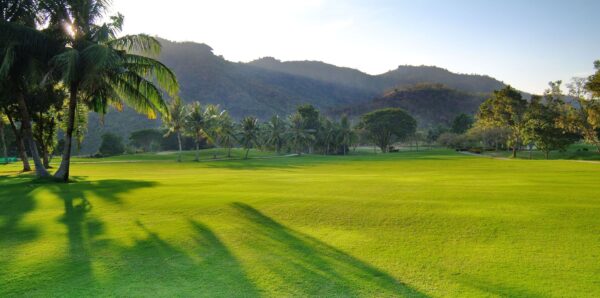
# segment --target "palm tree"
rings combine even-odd
[[[200,144],[203,138],[208,138],[207,129],[208,120],[205,113],[201,108],[201,104],[199,102],[195,102],[189,106],[189,112],[185,115],[184,122],[185,129],[189,134],[193,136],[195,140],[196,150],[195,161],[200,161]]]
[[[53,54],[60,47],[60,43],[50,38],[48,34],[36,30],[36,26],[41,21],[38,1],[28,0],[7,0],[0,3],[0,77],[2,97],[10,97],[11,103],[17,105],[23,140],[28,146],[32,155],[38,177],[45,177],[49,176],[41,160],[36,143],[33,137],[30,110],[27,103],[26,96],[39,82],[45,81],[44,73],[47,62]]]
[[[94,23],[106,12],[108,0],[65,0],[65,13],[57,14],[71,26],[72,32],[68,40],[68,46],[51,61],[55,71],[69,92],[67,119],[68,123],[65,135],[65,146],[61,164],[54,177],[68,181],[73,136],[77,106],[81,104],[88,105],[94,112],[106,113],[108,106],[112,106],[120,110],[127,104],[152,119],[156,118],[158,113],[168,115],[168,108],[159,87],[174,96],[178,91],[178,84],[174,74],[163,64],[152,58],[131,53],[141,53],[147,55],[157,55],[160,51],[161,45],[156,39],[146,35],[129,35],[117,38],[117,34],[121,31],[124,18],[120,14],[111,18],[111,22],[100,25]]]
[[[188,114],[187,108],[179,97],[175,97],[168,106],[168,113],[162,114],[166,116],[165,117],[163,124],[167,129],[167,134],[164,136],[168,136],[175,133],[178,141],[178,147],[179,151],[177,161],[180,162],[182,161],[182,146],[181,135],[185,125],[185,120]]]
[[[339,128],[339,141],[343,148],[343,155],[347,155],[347,150],[355,140],[356,139],[356,135],[352,128],[349,120],[347,116],[345,115],[341,117]]]
[[[326,118],[322,118],[324,119],[321,119],[321,128],[319,131],[320,138],[324,146],[324,155],[328,155],[330,152],[331,145],[336,139],[337,128],[334,122]],[[334,143],[334,147],[336,147],[335,145]]]
[[[236,126],[233,120],[229,114],[225,111],[220,114],[215,125],[214,132],[220,146],[227,148],[227,157],[230,158],[231,156],[231,149],[236,141],[237,139],[237,131]]]
[[[277,115],[275,115],[266,123],[265,128],[266,137],[265,138],[265,144],[272,146],[276,149],[277,154],[280,154],[282,148],[285,143],[285,136],[287,128],[287,124]]]
[[[243,118],[241,122],[241,134],[240,141],[243,147],[246,151],[244,159],[248,158],[249,151],[253,146],[257,144],[258,137],[259,131],[258,119],[256,117],[248,116]]]
[[[204,116],[206,120],[206,124],[205,133],[207,140],[211,142],[215,147],[219,144],[218,139],[217,131],[221,117],[227,112],[220,110],[219,105],[209,104],[205,107]],[[212,157],[216,159],[217,153],[215,150]]]
[[[302,155],[302,150],[312,142],[316,139],[313,134],[309,130],[304,128],[304,121],[302,117],[299,113],[295,113],[290,115],[289,124],[290,122],[290,127],[287,133],[287,138],[289,142],[299,155]]]
[[[0,140],[2,144],[2,150],[4,159],[4,163],[7,164],[8,162],[8,155],[6,142],[5,135],[5,117],[4,115],[0,113]]]

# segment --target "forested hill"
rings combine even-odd
[[[425,127],[440,124],[445,125],[449,125],[454,118],[461,113],[474,114],[477,110],[479,106],[486,98],[484,95],[465,92],[450,88],[440,84],[418,84],[413,86],[404,88],[397,88],[388,92],[382,96],[366,102],[327,111],[332,116],[344,114],[348,115],[353,118],[356,118],[363,114],[377,109],[386,108],[401,108],[407,111],[416,118],[420,127]]]
[[[370,75],[354,69],[341,67],[315,61],[282,62],[273,58],[263,58],[247,63],[234,63],[214,54],[212,49],[209,45],[190,42],[172,42],[160,38],[163,48],[159,59],[175,72],[181,84],[181,97],[188,102],[196,101],[219,104],[237,118],[252,114],[263,120],[274,114],[286,115],[290,113],[300,104],[309,103],[324,111],[338,111],[344,108],[369,104],[374,99],[395,88],[405,88],[420,83],[439,83],[459,91],[478,94],[486,94],[505,85],[501,82],[486,76],[457,74],[441,68],[426,66],[401,66],[396,69],[380,75]],[[91,153],[97,150],[101,134],[107,131],[115,132],[126,139],[133,130],[160,126],[160,121],[150,121],[129,111],[124,113],[111,112],[105,119],[105,126],[101,126],[96,115],[90,119],[89,131],[82,148],[82,153]],[[438,98],[440,107],[444,107],[448,110],[461,109],[466,105],[456,105]],[[434,117],[430,117],[431,122],[437,121]],[[463,111],[469,113],[470,108]]]

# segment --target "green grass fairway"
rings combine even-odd
[[[29,175],[15,175],[19,165],[0,166],[0,296],[47,296],[70,297],[101,296],[204,296],[208,297],[365,296],[372,297],[411,296],[420,297],[511,296],[600,297],[600,164],[594,162],[527,160],[503,160],[469,156],[443,151],[381,155],[366,154],[344,157],[305,156],[247,160],[191,162],[194,153],[186,153],[186,163],[176,164],[174,155],[131,156],[106,159],[78,159],[71,172],[78,181],[67,185],[32,181]],[[272,156],[252,151],[251,156]]]

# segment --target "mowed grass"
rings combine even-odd
[[[571,161],[501,160],[461,155],[450,151],[431,151],[382,155],[286,157],[267,159],[179,163],[146,159],[143,163],[76,163],[71,171],[78,181],[67,185],[31,181],[29,176],[15,175],[18,165],[0,166],[0,296],[204,296],[208,297],[361,296],[435,296],[541,296],[600,297],[600,164]]]

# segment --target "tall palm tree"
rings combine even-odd
[[[1,113],[0,114],[0,141],[2,145],[2,151],[5,165],[6,164],[8,163],[8,156],[6,140],[5,135],[5,124],[6,124],[5,120],[6,116]]]
[[[227,157],[230,158],[231,156],[231,149],[237,140],[237,131],[236,126],[233,120],[229,114],[225,111],[218,117],[214,131],[215,135],[220,146],[227,148]]]
[[[208,120],[205,113],[202,109],[200,102],[195,102],[189,106],[189,112],[185,116],[184,121],[184,125],[185,129],[190,135],[194,137],[196,149],[195,161],[200,161],[200,144],[203,139],[208,139],[207,128]]]
[[[27,104],[26,95],[40,82],[45,81],[44,74],[47,62],[53,54],[57,52],[61,45],[60,41],[52,39],[47,33],[36,30],[36,26],[42,21],[38,1],[28,0],[8,0],[0,2],[0,79],[3,96],[9,96],[18,109],[23,140],[28,146],[32,155],[38,177],[45,177],[49,176],[41,160],[32,132],[32,124],[30,109]]]
[[[287,128],[286,122],[277,115],[274,115],[265,125],[265,131],[266,135],[265,142],[268,145],[275,147],[277,154],[280,154],[282,148],[285,143],[285,136]]]
[[[330,152],[331,146],[333,142],[335,142],[337,130],[335,123],[330,120],[326,118],[322,118],[324,119],[321,119],[321,128],[319,131],[320,138],[323,143],[324,147],[324,155],[328,155]]]
[[[180,162],[182,161],[182,144],[181,135],[185,125],[185,121],[188,114],[187,107],[182,101],[180,97],[175,97],[168,106],[168,113],[162,114],[165,115],[163,125],[167,128],[167,132],[166,136],[173,134],[175,134],[177,138],[178,144],[178,157],[177,161]]]
[[[356,135],[347,116],[345,115],[341,117],[339,128],[339,141],[341,145],[343,148],[343,155],[346,155],[348,149],[355,140],[356,139]]]
[[[126,104],[153,119],[159,114],[168,115],[168,108],[159,87],[173,96],[178,92],[178,84],[174,74],[166,66],[149,56],[159,54],[161,47],[156,39],[146,35],[131,35],[117,37],[121,30],[124,19],[122,15],[111,17],[111,22],[100,25],[95,24],[104,14],[107,9],[108,0],[64,0],[66,13],[61,15],[70,26],[72,31],[68,43],[63,52],[53,58],[52,65],[69,92],[67,120],[68,125],[65,134],[65,145],[62,162],[54,177],[64,180],[68,180],[76,111],[79,104],[86,104],[95,112],[106,113],[109,105],[121,110]],[[132,53],[140,53],[146,56]]]
[[[299,155],[301,155],[304,148],[309,145],[315,140],[315,137],[310,130],[304,128],[304,121],[302,117],[299,113],[295,113],[290,116],[289,122],[290,126],[287,134],[287,138],[289,142]]]
[[[256,117],[248,116],[243,118],[240,124],[241,124],[240,141],[244,149],[246,150],[244,159],[248,159],[249,150],[255,145],[257,145],[259,130],[258,120]]]

